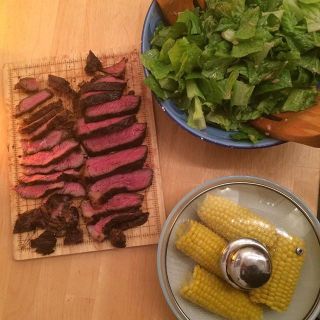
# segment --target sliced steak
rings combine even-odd
[[[60,112],[60,100],[58,100],[43,106],[40,109],[33,112],[29,115],[23,118],[23,125],[26,126],[38,120],[43,117],[47,114],[53,111],[56,111],[56,113]]]
[[[32,95],[27,97],[20,101],[20,102],[16,107],[16,117],[18,117],[26,113],[31,111],[37,107],[39,105],[50,99],[53,95],[53,93],[48,89],[44,89]]]
[[[63,159],[56,163],[48,166],[46,167],[38,166],[28,167],[24,167],[23,173],[26,175],[43,174],[47,174],[53,172],[57,172],[66,170],[71,169],[77,169],[79,168],[83,165],[84,161],[84,157],[82,153],[78,151],[79,152],[74,152],[67,156]]]
[[[22,149],[24,153],[24,154],[29,155],[34,154],[41,151],[46,151],[50,150],[64,140],[70,137],[70,133],[64,130],[55,130],[50,132],[49,133],[46,137],[45,137],[41,139],[33,141],[27,140],[22,140],[21,143]]]
[[[35,248],[37,253],[44,255],[48,255],[54,252],[57,240],[55,236],[52,232],[46,230],[37,238],[30,241],[31,248]]]
[[[89,107],[85,110],[84,115],[86,122],[90,122],[104,120],[112,117],[125,115],[137,113],[138,111],[141,100],[139,96],[129,95],[125,95],[127,96],[123,96],[118,100],[97,105]]]
[[[45,228],[46,223],[43,219],[43,215],[41,210],[39,209],[41,208],[36,208],[18,215],[18,217],[15,223],[13,232],[14,234],[19,233],[28,232],[36,230],[38,228]]]
[[[140,216],[142,212],[138,210],[139,211],[133,211],[122,213],[116,213],[107,217],[102,218],[97,222],[94,224],[89,224],[87,225],[87,229],[91,237],[95,240],[101,242],[107,238],[107,236],[111,230],[116,225],[120,223],[121,222],[130,221],[135,219]]]
[[[147,127],[145,123],[136,123],[131,126],[127,128],[109,135],[102,136],[86,139],[82,143],[88,154],[92,156],[99,155],[114,151],[125,149],[130,147],[134,147],[142,144],[146,134],[146,127]]]
[[[25,91],[26,92],[35,92],[39,90],[39,85],[38,81],[34,78],[30,77],[27,77],[19,79],[19,82],[15,85],[14,89],[21,89]]]
[[[62,189],[64,185],[64,182],[58,182],[56,183],[52,183],[37,185],[17,185],[15,188],[16,192],[23,198],[32,199],[36,199],[41,198],[54,191],[60,189]]]
[[[144,145],[137,147],[121,151],[107,155],[90,158],[86,160],[84,171],[84,177],[88,180],[96,180],[105,176],[113,174],[122,172],[131,171],[142,168],[147,156],[148,147]]]
[[[78,137],[85,138],[102,134],[112,133],[128,127],[135,123],[136,119],[135,115],[127,115],[129,116],[124,116],[91,123],[86,123],[84,119],[82,118],[77,121],[75,127],[75,131]]]
[[[86,194],[86,192],[82,184],[81,184],[77,182],[66,182],[63,188],[57,191],[57,194],[66,195],[71,196],[76,198],[79,197],[84,197]]]
[[[100,215],[104,214],[108,214],[114,212],[120,212],[128,210],[137,209],[142,205],[143,197],[142,195],[135,193],[121,193],[115,195],[102,205],[97,207],[93,207],[89,201],[83,201],[81,204],[82,215],[87,218],[89,218]]]
[[[120,174],[109,177],[104,178],[98,181],[91,185],[88,189],[89,193],[89,197],[92,203],[96,204],[103,203],[104,200],[109,198],[118,193],[127,192],[132,192],[141,190],[145,189],[151,185],[152,181],[153,171],[147,168],[145,169],[137,170],[130,173]]]
[[[115,91],[98,91],[88,92],[82,95],[81,96],[79,102],[79,107],[82,109],[95,105],[100,104],[107,102],[116,100],[120,98],[122,94],[122,92],[118,90],[113,90]]]
[[[98,71],[102,70],[103,67],[101,62],[98,57],[96,57],[94,53],[90,50],[86,60],[85,72],[89,75],[91,75]]]
[[[72,96],[76,94],[76,93],[71,87],[69,82],[65,79],[61,77],[53,75],[48,75],[48,86],[59,92],[65,94],[69,94]]]
[[[83,243],[83,230],[77,227],[75,228],[68,228],[64,239],[64,245],[73,245]]]
[[[116,77],[123,78],[125,74],[126,64],[128,60],[127,58],[122,58],[119,62],[111,66],[105,67],[102,71],[106,73]]]
[[[71,205],[71,197],[64,195],[52,194],[54,195],[49,196],[47,200],[45,201],[41,207],[41,211],[50,218],[52,218],[65,215],[65,212],[69,210]]]
[[[61,112],[63,109],[62,101],[60,100],[56,102],[53,102],[52,105],[54,105],[54,108],[50,111],[49,112],[47,108],[47,112],[44,116],[29,124],[20,128],[19,131],[24,134],[30,134],[34,131],[40,127],[52,118],[57,115],[57,113]]]
[[[123,231],[119,229],[111,229],[110,233],[109,234],[109,238],[111,243],[114,247],[121,248],[125,248],[126,246],[126,237]]]
[[[52,150],[46,151],[42,151],[32,155],[30,155],[23,157],[21,164],[25,166],[48,166],[49,164],[57,162],[64,157],[69,154],[74,150],[79,147],[79,143],[72,139],[71,139],[63,141],[61,144],[55,146]]]
[[[127,82],[124,80],[120,79],[110,76],[104,76],[97,79],[93,79],[93,81],[88,82],[82,85],[80,89],[80,94],[84,94],[88,92],[101,91],[119,91],[123,92],[126,86]]]
[[[134,219],[129,221],[125,221],[121,222],[115,226],[118,229],[123,231],[140,226],[144,224],[148,221],[149,213],[147,212],[141,212],[141,214],[137,217]]]
[[[22,184],[29,184],[27,185],[40,184],[53,182],[62,181],[73,181],[78,180],[80,176],[80,172],[73,169],[70,169],[65,171],[48,174],[37,174],[29,176],[23,176],[19,179],[19,183]]]

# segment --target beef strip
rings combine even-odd
[[[118,229],[111,229],[109,236],[110,241],[113,246],[119,248],[125,248],[126,246],[126,237],[123,231]]]
[[[147,156],[148,147],[144,145],[137,147],[121,151],[107,155],[95,157],[87,159],[84,169],[84,177],[88,180],[92,181],[113,174],[124,172],[131,171],[142,168]]]
[[[69,196],[63,195],[53,194],[45,201],[41,207],[41,211],[50,218],[52,217],[63,216],[65,211],[69,210],[71,205],[71,201],[70,203],[71,197]]]
[[[118,224],[116,224],[116,228],[123,231],[145,224],[148,220],[149,214],[148,212],[142,212],[141,215],[134,219],[129,221],[123,221]],[[110,235],[111,234],[107,235],[110,236]]]
[[[146,169],[142,169],[131,172],[132,173],[119,174],[109,177],[104,178],[100,180],[89,186],[88,191],[89,198],[92,203],[96,204],[103,203],[103,201],[109,198],[118,193],[127,192],[133,192],[145,189],[151,185],[152,181],[153,171],[147,167]]]
[[[130,147],[134,147],[140,145],[143,141],[145,137],[146,133],[146,123],[136,123],[131,126],[122,130],[108,135],[91,138],[81,141],[88,154],[92,156],[97,155],[105,154],[113,151],[122,150]]]
[[[116,90],[113,91],[100,91],[88,92],[80,96],[79,105],[80,108],[82,109],[95,105],[116,100],[120,98],[123,92]]]
[[[84,158],[83,154],[79,151],[76,151],[67,156],[63,159],[56,163],[45,167],[40,166],[26,167],[23,168],[23,173],[26,175],[43,174],[47,174],[53,172],[57,172],[66,170],[71,169],[76,169],[80,168],[83,164],[84,162]]]
[[[48,111],[49,107],[47,110],[47,113],[42,117],[29,124],[26,125],[20,128],[19,131],[23,134],[30,134],[37,129],[54,117],[58,113],[60,113],[63,109],[62,101],[60,99],[59,101],[51,103],[54,107],[52,110]]]
[[[101,61],[96,57],[94,53],[90,50],[86,60],[85,72],[89,75],[91,75],[98,71],[102,70],[103,67]]]
[[[33,110],[39,105],[43,103],[49,99],[53,96],[53,93],[48,89],[44,89],[32,95],[27,97],[20,101],[20,102],[16,107],[16,112],[15,116],[18,117],[24,114]]]
[[[112,133],[128,127],[135,123],[136,119],[135,115],[128,115],[124,116],[91,123],[86,123],[84,119],[82,118],[77,121],[75,127],[75,131],[78,137],[82,138],[86,138],[103,134]]]
[[[99,91],[118,91],[123,92],[127,84],[128,83],[124,80],[120,79],[110,76],[102,76],[104,77],[97,78],[92,80],[92,81],[84,83],[80,88],[80,93],[83,94],[90,92]]]
[[[61,93],[70,95],[72,97],[77,94],[71,87],[69,82],[65,79],[61,77],[53,75],[49,74],[51,75],[48,75],[48,86]]]
[[[85,121],[90,122],[104,120],[112,117],[125,115],[137,113],[138,111],[141,100],[139,96],[130,95],[126,95],[117,100],[93,106],[87,108],[84,113]]]
[[[123,78],[125,75],[126,64],[128,60],[127,58],[122,58],[120,61],[115,64],[114,65],[103,68],[102,71],[106,73],[116,77]]]
[[[58,162],[61,159],[69,154],[74,150],[79,147],[79,143],[72,139],[71,139],[63,141],[61,144],[55,146],[52,150],[46,151],[42,151],[32,155],[24,156],[21,163],[24,166],[47,166],[50,164]]]
[[[41,139],[32,141],[28,140],[21,140],[21,144],[24,154],[29,155],[34,154],[41,151],[46,151],[50,150],[57,145],[63,141],[68,138],[70,138],[70,133],[64,130],[55,130],[50,132],[49,133],[46,137],[45,137]]]
[[[78,180],[80,176],[80,172],[73,169],[70,169],[65,171],[48,174],[37,174],[29,176],[24,176],[20,177],[19,182],[21,184],[33,185],[34,184],[40,184],[53,182],[62,181],[74,181]]]
[[[91,218],[95,216],[108,214],[112,214],[112,212],[120,212],[128,210],[137,209],[142,205],[143,197],[142,195],[135,193],[121,193],[115,195],[102,205],[97,207],[93,207],[89,201],[82,201],[81,206],[82,215],[87,218]]]
[[[38,185],[17,185],[15,188],[16,191],[21,197],[29,199],[36,199],[41,198],[54,191],[58,189],[62,189],[64,185],[64,182],[58,182],[56,183],[50,183]]]
[[[68,195],[69,195],[76,198],[80,197],[84,197],[86,194],[86,192],[82,184],[81,184],[77,182],[66,182],[63,188],[57,191],[57,194]]]
[[[45,220],[42,218],[44,217],[40,208],[36,208],[23,213],[18,215],[18,217],[15,223],[13,232],[14,234],[19,233],[28,232],[36,230],[38,228],[44,228],[46,224]]]
[[[83,230],[79,228],[68,228],[64,239],[64,245],[73,245],[83,243]]]
[[[25,91],[26,92],[35,92],[39,90],[39,85],[38,81],[34,78],[30,77],[26,77],[24,78],[20,78],[18,83],[15,85],[14,89],[21,89]]]
[[[57,240],[55,236],[52,232],[46,230],[37,238],[30,241],[31,247],[36,249],[36,252],[43,255],[48,255],[54,252]]]

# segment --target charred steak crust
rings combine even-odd
[[[43,220],[44,217],[40,208],[36,208],[18,215],[18,217],[15,223],[13,231],[14,234],[33,231],[39,228],[43,229],[45,227],[46,223],[44,219]]]
[[[109,234],[109,238],[111,243],[114,247],[121,248],[125,248],[126,246],[126,237],[123,231],[118,229],[111,229],[110,233]]]
[[[65,94],[69,94],[73,95],[77,93],[71,88],[71,87],[69,82],[65,79],[61,77],[53,75],[49,74],[51,75],[48,75],[48,86],[52,88],[58,92]]]
[[[57,240],[55,236],[52,232],[46,230],[37,238],[30,241],[31,248],[35,248],[37,253],[44,255],[48,255],[54,252]]]
[[[64,240],[64,245],[74,245],[78,244],[83,243],[83,230],[77,227],[73,228],[71,228],[67,229],[66,234]]]
[[[98,91],[94,94],[85,96],[85,97],[80,98],[79,103],[79,107],[82,109],[86,108],[93,105],[101,104],[107,102],[116,100],[120,98],[122,94],[122,92],[118,91]]]
[[[123,92],[127,84],[128,83],[124,80],[109,76],[103,76],[100,78],[95,78],[93,79],[89,82],[84,83],[80,88],[80,93],[82,94],[90,92],[99,91],[119,91]]]
[[[85,71],[88,75],[92,75],[96,72],[102,70],[103,68],[102,64],[98,57],[96,57],[94,53],[90,50],[88,55],[86,59],[86,62]]]
[[[24,78],[20,78],[18,83],[15,85],[14,89],[21,89],[26,92],[35,92],[39,90],[39,85],[38,81],[34,78],[30,77],[26,77]]]

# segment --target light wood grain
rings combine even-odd
[[[156,272],[156,246],[87,254],[32,261],[17,262],[13,260],[11,247],[12,239],[10,227],[6,119],[2,102],[0,112],[0,175],[1,179],[0,190],[1,215],[0,224],[0,320],[7,320],[101,320],[128,320],[168,320],[175,319],[166,305],[158,284]],[[0,4],[0,61],[1,65],[7,62],[83,52],[89,49],[103,52],[105,48],[135,45],[139,47],[142,23],[151,0],[78,0],[42,1],[2,0]],[[318,193],[320,154],[318,150],[294,144],[288,144],[269,149],[245,151],[225,149],[200,141],[175,125],[162,110],[155,106],[164,197],[167,214],[184,194],[203,181],[220,176],[236,174],[256,175],[270,179],[294,191],[315,211]]]

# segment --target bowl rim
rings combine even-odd
[[[232,149],[249,149],[247,150],[256,149],[261,149],[274,147],[280,145],[287,143],[286,141],[282,141],[277,139],[271,139],[274,140],[264,144],[257,144],[249,143],[245,145],[237,145],[235,140],[233,144],[231,139],[230,144],[228,143],[221,142],[219,138],[205,136],[200,130],[194,129],[188,126],[185,121],[179,121],[174,115],[168,108],[167,103],[172,100],[161,101],[152,91],[152,94],[163,111],[167,113],[171,119],[175,122],[182,128],[186,131],[190,133],[194,136],[203,141],[213,144]],[[145,44],[144,40],[147,29],[147,24],[150,17],[151,13],[157,5],[157,1],[153,0],[150,5],[147,12],[143,25],[141,37],[141,53],[146,52]],[[144,74],[146,78],[150,73],[143,65]],[[218,130],[223,130],[222,128]]]
[[[157,253],[157,266],[158,278],[162,291],[167,303],[174,314],[179,320],[191,320],[184,312],[174,297],[167,274],[167,268],[166,264],[168,244],[173,228],[177,220],[189,204],[197,198],[207,192],[214,189],[225,186],[239,184],[256,186],[265,188],[280,194],[296,206],[304,215],[311,225],[320,246],[320,223],[316,217],[308,207],[301,199],[288,189],[270,180],[265,179],[253,176],[228,176],[226,177],[221,177],[213,180],[209,180],[193,189],[182,198],[174,207],[167,218],[162,228],[158,244]],[[303,320],[315,320],[320,312],[320,287],[317,296],[310,310]]]

